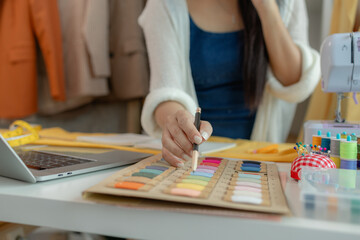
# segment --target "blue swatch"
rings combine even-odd
[[[211,178],[211,177],[214,175],[210,173],[200,172],[195,171],[194,173],[194,171],[189,174],[191,175],[198,176],[202,176]]]
[[[261,176],[260,175],[256,175],[250,174],[239,173],[238,176],[238,177],[245,178],[257,179],[261,179]]]
[[[241,169],[243,171],[258,172],[260,172],[261,169],[258,167],[254,167],[242,166]]]
[[[256,164],[248,163],[243,163],[242,166],[252,167],[256,167],[260,168],[260,165]]]

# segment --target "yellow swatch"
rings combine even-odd
[[[201,191],[206,187],[198,185],[189,183],[179,183],[175,186],[178,188],[182,188],[196,190]]]

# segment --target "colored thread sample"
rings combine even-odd
[[[351,137],[351,141],[357,141],[357,137],[355,133],[353,133],[349,136]]]
[[[267,182],[267,177],[261,173],[238,172],[240,173],[234,173],[234,174],[230,183],[226,194],[224,197],[225,200],[236,203],[269,205],[270,196],[268,191],[268,187],[265,183]],[[259,161],[257,169],[259,169],[262,165]],[[242,162],[240,166],[242,165],[246,165],[247,163]],[[264,164],[264,169],[266,166]]]
[[[235,169],[236,170],[244,172],[246,172],[251,173],[249,172],[256,173],[262,173],[266,172],[266,164],[254,161],[255,162],[245,161],[238,161],[236,166]]]
[[[250,163],[254,164],[261,165],[261,162],[257,161],[254,161],[244,160],[241,162],[246,163]]]
[[[213,175],[214,174],[202,172],[196,171],[194,171],[189,174],[196,176],[210,177],[210,179]]]
[[[321,139],[321,146],[323,149],[327,149],[326,150],[327,151],[331,149],[331,144],[330,146],[331,142],[331,138],[329,138],[325,137]],[[324,152],[325,150],[322,150]]]
[[[248,196],[262,198],[262,193],[260,192],[249,191],[239,190],[234,190],[233,193],[233,197],[234,195],[241,196]]]
[[[261,175],[250,174],[246,173],[238,173],[238,177],[247,178],[257,179],[261,179]]]
[[[220,165],[226,164],[226,161],[221,161],[220,158],[206,158],[201,161],[199,166],[196,171],[191,171],[190,169],[180,178],[176,180],[177,184],[173,184],[169,186],[169,188],[164,190],[165,193],[174,194],[178,194],[183,196],[192,197],[196,197],[207,198],[211,191],[214,185],[209,183],[213,180],[216,173],[217,177],[222,171],[225,168],[219,168]],[[182,192],[179,189],[193,190],[201,192],[198,194],[193,194],[193,192]],[[218,170],[220,169],[220,173]]]
[[[345,169],[356,170],[357,168],[357,160],[349,160],[341,159],[340,167],[341,169]]]
[[[140,171],[138,172],[145,173],[152,173],[158,175],[159,175],[164,172],[159,170],[153,169],[140,169]]]
[[[222,162],[220,160],[206,159],[201,162],[206,163],[212,163],[219,164]]]
[[[345,139],[346,141],[347,137],[347,133],[345,132],[344,131],[341,135],[341,139]]]
[[[239,161],[235,169],[242,172],[234,174],[231,181],[225,197],[224,198],[232,202],[250,204],[269,204],[267,200],[264,203],[264,198],[269,199],[269,195],[267,191],[267,185],[262,185],[267,181],[265,176],[260,172],[266,172],[266,164],[262,163],[258,161],[250,161],[246,160],[244,161]],[[263,191],[266,192],[265,196]]]
[[[215,172],[215,170],[203,169],[200,168],[200,169],[195,170],[198,172],[202,172],[214,174]]]
[[[259,185],[262,181],[260,179],[256,179],[246,178],[239,177],[237,180],[237,181],[244,182],[250,182],[259,183]]]
[[[312,140],[312,145],[315,146],[316,145],[317,146],[321,146],[321,141],[322,137],[318,135],[313,135]]]
[[[359,141],[360,143],[360,138],[357,138],[357,161],[358,159],[357,167],[360,168],[360,146]]]
[[[128,189],[133,190],[137,190],[145,185],[146,184],[134,182],[130,182],[124,181],[125,182],[121,182],[115,183],[114,187],[117,188]]]
[[[244,171],[259,172],[260,172],[261,169],[258,167],[250,167],[244,166],[246,167],[241,167],[241,170]]]
[[[340,144],[340,158],[343,159],[357,159],[357,142],[353,141],[341,141]]]
[[[158,177],[158,174],[146,172],[136,172],[131,175],[133,176],[137,176],[149,178],[151,179],[156,177],[157,175]]]
[[[248,163],[243,163],[242,166],[245,167],[243,166],[250,167],[255,167],[259,168],[262,166],[260,164]]]
[[[152,169],[156,170],[165,171],[170,168],[166,167],[158,166],[149,165],[151,166],[146,166],[146,169]]]
[[[257,205],[262,203],[264,201],[260,198],[248,196],[241,196],[235,195],[231,197],[231,200],[234,202],[240,203],[257,204]]]
[[[333,138],[332,137],[330,147],[331,151],[331,154],[335,155],[340,156],[340,145],[341,139],[337,139]]]
[[[341,163],[340,156],[332,155],[331,154],[330,158],[335,164],[337,168],[340,168]]]
[[[189,183],[180,183],[176,184],[176,187],[179,188],[191,189],[200,191],[204,190],[205,187],[200,185]]]
[[[238,186],[246,186],[258,188],[262,188],[262,185],[257,183],[247,182],[241,182],[237,181],[236,184]]]
[[[205,162],[206,163],[203,162],[199,164],[202,165],[209,166],[218,167],[219,165],[220,164]]]
[[[172,188],[170,191],[171,194],[176,195],[191,197],[199,197],[201,193],[201,191],[191,189],[181,188]]]
[[[258,188],[251,187],[247,186],[235,186],[234,189],[237,190],[247,191],[258,192],[262,192],[262,189]]]
[[[155,186],[158,181],[163,178],[155,178],[160,175],[164,177],[171,173],[175,168],[171,166],[160,161],[156,161],[149,165],[144,165],[133,171],[127,172],[129,173],[124,174],[122,178],[117,178],[112,186],[110,183],[109,187],[131,190],[135,190],[148,191]]]
[[[209,182],[211,179],[211,177],[198,176],[194,175],[189,175],[185,177],[187,178],[185,179],[193,179],[198,180],[205,181]]]
[[[217,169],[217,167],[202,165],[201,165],[196,168],[198,169],[207,169],[216,171]]]
[[[180,182],[186,183],[190,183],[199,185],[204,186],[208,185],[208,181],[199,180],[195,179],[184,179]]]
[[[216,157],[205,157],[205,160],[216,160],[221,162],[222,160],[222,158]]]

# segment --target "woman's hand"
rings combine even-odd
[[[282,20],[276,0],[251,0],[259,16],[261,23],[266,46],[269,57],[269,62],[273,72],[277,79],[281,82],[283,86],[288,86],[296,83],[301,79],[302,63],[302,56],[300,50],[294,42]],[[284,4],[286,4],[285,0]]]
[[[200,131],[197,130],[194,124],[194,116],[187,111],[180,105],[174,102],[167,102],[165,106],[162,103],[155,112],[157,121],[162,128],[162,155],[164,159],[172,165],[177,167],[181,167],[184,165],[183,161],[191,161],[193,143],[200,144],[208,139],[212,133],[212,127],[210,123],[206,121],[201,121],[200,126]]]

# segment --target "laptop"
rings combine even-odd
[[[0,134],[0,176],[2,176],[33,183],[71,176],[110,168],[131,164],[148,157],[153,154],[149,154],[127,151],[108,149],[104,149],[88,153],[82,152],[74,152],[70,151],[66,152],[57,151],[29,150],[26,151],[22,150],[14,150]]]

